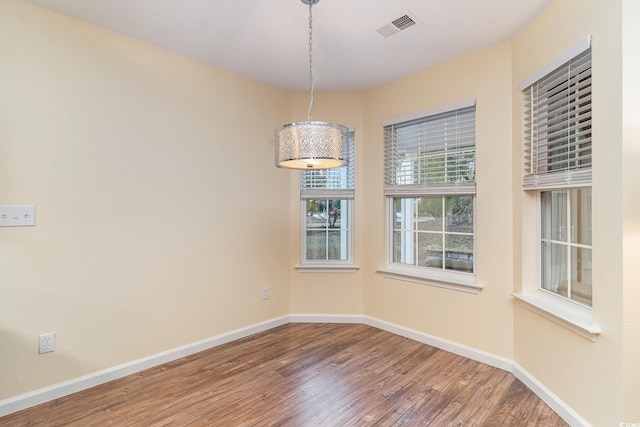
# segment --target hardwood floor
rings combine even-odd
[[[520,426],[565,426],[564,421],[510,373],[369,326],[358,324],[312,324],[292,323],[221,346],[16,413],[0,418],[1,426],[190,426]]]

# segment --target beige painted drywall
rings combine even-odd
[[[593,139],[594,143],[593,188],[593,289],[594,296],[593,313],[594,323],[604,331],[593,343],[517,305],[514,314],[514,360],[590,423],[596,426],[617,425],[622,421],[637,422],[623,419],[625,401],[623,378],[628,374],[638,375],[637,371],[626,371],[623,362],[624,343],[623,326],[623,289],[630,286],[623,276],[623,256],[631,256],[623,244],[623,203],[631,194],[630,185],[623,185],[623,159],[625,150],[622,143],[622,60],[621,47],[622,1],[556,0],[513,39],[514,129],[514,150],[520,146],[522,97],[517,88],[519,82],[588,35],[593,35]],[[518,255],[515,260],[522,265],[521,283],[516,283],[517,290],[531,285],[535,243],[534,200],[518,189],[520,177],[514,172],[514,198],[521,207],[523,220],[516,219],[515,234],[522,236],[522,253],[517,245]],[[629,214],[637,214],[637,208],[629,208]],[[520,167],[514,163],[514,171]],[[637,395],[636,406],[640,399]]]
[[[2,0],[0,7],[0,205],[36,204],[36,227],[0,229],[0,400],[286,314],[289,306],[289,191],[289,178],[273,166],[273,129],[290,119],[290,94],[15,0]],[[57,351],[38,356],[38,334],[53,331],[57,334]],[[261,301],[261,287],[271,287],[271,300]]]
[[[509,43],[503,43],[367,92],[364,104],[366,148],[363,153],[367,176],[362,189],[366,222],[355,230],[375,244],[368,244],[364,259],[365,268],[364,304],[365,314],[507,358],[512,358],[512,304],[510,294],[512,288],[513,240],[512,236],[511,121],[511,52]],[[476,98],[477,164],[476,246],[477,262],[477,280],[485,288],[477,295],[444,289],[403,281],[384,278],[375,270],[387,264],[385,249],[385,201],[383,195],[383,144],[382,121],[389,118],[460,101],[469,98]]]
[[[624,255],[623,262],[623,304],[624,345],[623,356],[624,418],[625,422],[640,422],[640,269],[640,166],[640,103],[640,27],[637,22],[640,17],[640,3],[636,0],[623,0],[622,27],[623,43],[622,47],[623,61],[622,77],[623,135],[623,246]]]

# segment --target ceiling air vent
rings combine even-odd
[[[415,17],[410,12],[398,18],[393,20],[389,23],[384,25],[376,30],[380,34],[386,38],[408,28],[414,25],[418,22],[421,22]]]
[[[399,30],[403,30],[413,25],[416,23],[410,16],[405,14],[401,17],[391,22],[394,26],[396,26]]]

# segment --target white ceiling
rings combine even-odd
[[[355,90],[373,87],[411,74],[462,55],[509,39],[551,0],[321,0],[313,9],[313,62],[314,86],[316,90]],[[26,0],[32,3],[241,75],[278,87],[294,90],[309,90],[308,33],[309,8],[299,0]],[[418,23],[385,39],[377,29],[406,14],[410,14],[418,18]]]

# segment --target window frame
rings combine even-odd
[[[376,269],[383,277],[388,278],[459,291],[478,294],[483,287],[477,281],[476,271],[477,253],[476,188],[475,176],[473,181],[459,182],[437,182],[425,184],[409,184],[391,185],[385,184],[385,238],[386,266]],[[395,198],[448,197],[457,197],[468,196],[472,197],[473,215],[473,272],[465,272],[420,266],[396,262],[393,258],[394,230],[395,221],[394,212],[394,202]],[[473,108],[473,114],[474,164],[477,164],[476,151],[476,102],[475,97],[457,102],[388,119],[382,122],[383,127],[405,123],[420,119],[426,119],[440,115],[458,113],[458,111]],[[385,159],[385,174],[387,174],[387,165]]]
[[[304,175],[307,171],[300,171],[300,262],[295,265],[296,270],[303,273],[355,273],[360,268],[354,262],[354,207],[355,203],[354,166],[354,147],[355,131],[350,127],[345,145],[347,152],[347,165],[336,169],[339,170],[341,183],[339,188],[304,187],[305,183]],[[346,227],[340,227],[347,230],[347,257],[343,260],[307,260],[307,200],[339,200],[347,203],[347,216],[341,216],[340,221],[346,221]],[[314,173],[318,172],[308,171]]]
[[[526,205],[535,210],[535,214],[527,216],[527,208],[523,212],[523,228],[530,224],[533,231],[530,236],[524,232],[523,245],[523,266],[522,291],[512,293],[522,306],[592,341],[601,333],[601,329],[593,324],[593,299],[591,307],[549,290],[543,288],[542,273],[542,222],[543,218],[542,205],[542,192],[560,190],[567,191],[574,188],[592,188],[591,179],[591,165],[586,168],[568,168],[541,174],[533,173],[526,168],[531,165],[531,151],[534,144],[533,136],[527,136],[527,108],[525,91],[533,85],[564,67],[570,67],[570,63],[586,54],[591,48],[591,37],[588,36],[523,81],[520,86],[523,101],[522,124],[522,137],[524,153],[522,167],[524,200]],[[529,253],[526,246],[535,251],[534,261],[530,262],[527,258]],[[592,241],[591,248],[593,254],[594,247]],[[567,145],[571,144],[568,138]],[[589,64],[591,68],[591,58]]]

